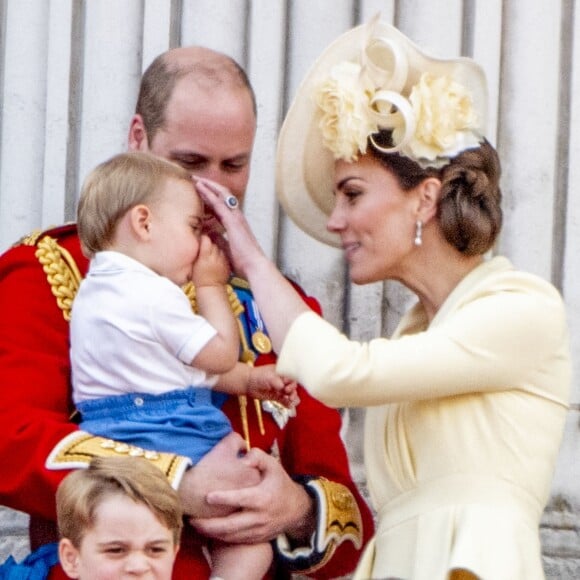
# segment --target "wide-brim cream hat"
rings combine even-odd
[[[441,59],[428,56],[395,27],[375,17],[370,23],[356,27],[343,34],[326,48],[313,65],[300,85],[286,116],[278,139],[276,186],[279,201],[286,212],[299,228],[321,242],[340,247],[340,238],[327,230],[326,225],[334,204],[333,181],[335,159],[353,160],[366,151],[367,138],[381,128],[394,129],[395,147],[386,151],[395,151],[412,158],[424,166],[440,167],[463,150],[478,146],[485,134],[487,91],[485,75],[480,66],[471,58]]]

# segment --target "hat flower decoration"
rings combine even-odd
[[[377,16],[369,22],[351,29],[341,35],[322,52],[303,79],[290,106],[279,134],[277,156],[276,191],[281,205],[298,227],[323,243],[340,247],[340,236],[327,230],[326,224],[335,202],[333,187],[334,164],[338,160],[353,162],[366,153],[370,144],[374,149],[387,153],[397,153],[412,159],[423,167],[441,168],[464,150],[476,147],[482,142],[486,123],[487,89],[485,74],[480,66],[471,58],[461,57],[450,59],[435,58],[427,54],[396,28]],[[390,132],[390,140],[378,139],[378,133],[385,130]]]
[[[447,163],[449,159],[467,148],[476,147],[481,141],[481,121],[475,109],[472,96],[468,88],[446,74],[437,75],[427,71],[421,73],[417,83],[408,86],[409,65],[401,45],[388,38],[373,35],[375,21],[369,25],[371,33],[361,51],[360,62],[346,60],[336,64],[330,71],[328,77],[321,82],[314,96],[321,113],[319,125],[324,145],[333,153],[335,158],[353,161],[366,152],[369,139],[374,147],[386,153],[398,152],[415,160],[424,167],[439,167]],[[372,135],[383,129],[391,130],[394,147],[378,146]]]

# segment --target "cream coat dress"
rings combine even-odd
[[[571,374],[566,315],[561,297],[551,285],[536,276],[516,271],[505,257],[495,257],[470,272],[451,293],[430,325],[420,304],[406,313],[392,339],[379,338],[366,343],[351,341],[313,313],[304,313],[293,323],[278,360],[277,371],[300,381],[312,394],[330,406],[367,407],[364,442],[368,488],[378,517],[377,531],[360,562],[354,578],[442,580],[452,577],[451,570],[465,569],[485,580],[534,580],[543,578],[538,524],[547,501],[567,411]]]

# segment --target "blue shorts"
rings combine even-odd
[[[134,393],[86,401],[76,405],[82,417],[80,428],[92,434],[106,437],[150,450],[175,453],[192,458],[194,465],[223,438],[233,430],[225,414],[211,403],[211,390],[207,388],[197,388],[191,387],[157,395]]]

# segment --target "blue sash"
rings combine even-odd
[[[55,542],[41,546],[35,551],[28,555],[25,559],[18,563],[14,560],[13,556],[9,556],[7,560],[0,566],[0,580],[42,580],[47,578],[51,568],[58,563],[58,543]]]

